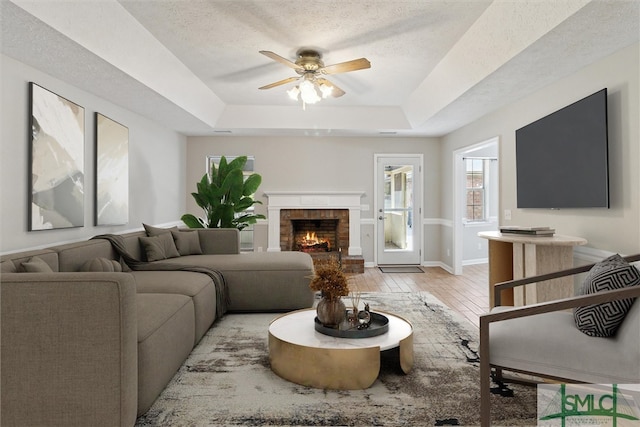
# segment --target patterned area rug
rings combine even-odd
[[[366,293],[362,298],[371,308],[396,313],[411,321],[414,327],[414,368],[407,376],[399,371],[396,351],[383,352],[381,372],[376,382],[367,390],[337,391],[308,388],[281,379],[269,369],[267,327],[276,314],[228,314],[211,328],[149,411],[137,420],[137,426],[408,426],[479,425],[479,392],[478,329],[427,293]],[[501,392],[492,395],[492,425],[515,426],[536,424],[536,387],[511,385],[495,389]]]

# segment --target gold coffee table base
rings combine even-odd
[[[381,347],[374,344],[381,340],[376,338],[350,339],[327,337],[314,330],[313,318],[315,317],[315,310],[301,310],[283,315],[272,322],[285,321],[284,317],[293,315],[291,322],[300,330],[292,331],[292,335],[282,338],[287,334],[269,329],[269,349],[271,368],[277,375],[289,381],[305,386],[324,389],[347,390],[365,389],[373,385],[378,376],[380,368]],[[410,372],[413,366],[413,334],[411,324],[395,315],[389,315],[395,317],[395,321],[403,322],[409,327],[407,336],[392,344],[384,343],[387,349],[399,347],[400,367],[405,374]],[[299,329],[305,320],[308,320],[308,328]],[[301,337],[304,333],[311,336]]]

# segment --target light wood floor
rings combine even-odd
[[[462,315],[475,325],[479,327],[479,315],[487,312],[489,304],[488,289],[488,264],[465,266],[462,275],[456,276],[438,267],[422,267],[425,273],[383,273],[377,268],[365,268],[364,274],[350,274],[350,282],[352,289],[357,289],[362,292],[412,292],[427,291],[436,297],[449,307]]]

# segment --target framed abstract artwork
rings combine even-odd
[[[129,189],[128,156],[129,132],[127,127],[97,112],[95,116],[96,130],[96,160],[95,164],[96,176],[95,181],[96,185],[95,192],[96,197],[95,210],[95,225],[119,225],[128,223]]]
[[[85,134],[84,115],[84,108],[32,82],[29,86],[30,98],[30,152],[29,171],[30,183],[28,227],[30,231],[84,226],[84,138]]]

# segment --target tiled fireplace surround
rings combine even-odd
[[[363,192],[265,192],[268,198],[269,228],[268,233],[269,251],[280,251],[295,250],[294,235],[294,221],[299,221],[322,228],[332,222],[336,225],[335,235],[331,234],[332,252],[324,252],[310,253],[314,260],[325,258],[329,256],[336,256],[341,249],[342,265],[346,272],[357,273],[364,273],[364,262],[360,245],[360,212],[361,208],[360,199]]]

